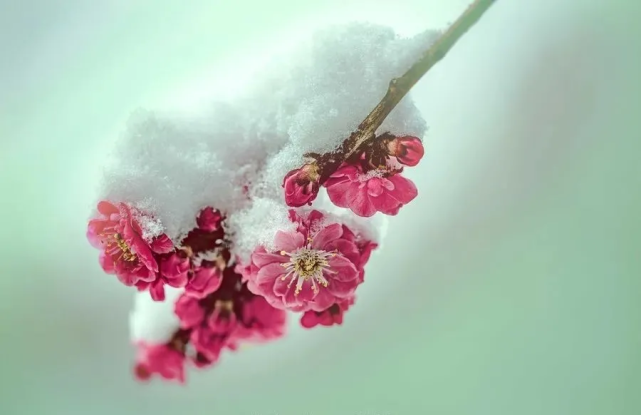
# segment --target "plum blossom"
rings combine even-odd
[[[157,375],[167,380],[174,380],[180,383],[185,383],[185,356],[184,351],[179,349],[184,348],[184,343],[181,342],[180,336],[178,336],[168,344],[151,344],[144,342],[137,342],[138,354],[134,369],[134,373],[137,379],[141,381],[148,381],[153,375]]]
[[[182,241],[174,257],[166,258],[165,262],[161,262],[161,271],[164,283],[174,286],[177,280],[185,287],[185,293],[199,298],[203,298],[217,290],[221,283],[221,269],[226,260],[220,248],[225,235],[222,225],[223,215],[217,210],[209,206],[200,211],[196,219],[197,227],[191,230]],[[162,273],[164,264],[166,273]]]
[[[220,286],[213,292],[203,297],[196,297],[187,293],[182,294],[174,304],[174,311],[179,320],[181,329],[189,333],[188,341],[196,352],[191,361],[199,367],[205,367],[217,362],[224,350],[236,350],[240,342],[265,342],[284,336],[286,324],[286,311],[276,309],[268,304],[265,299],[250,292],[242,281],[242,276],[235,271],[233,266],[224,270]]]
[[[342,325],[344,313],[354,304],[355,299],[354,297],[350,297],[334,304],[325,310],[319,312],[310,310],[305,312],[301,318],[300,323],[305,328],[312,328],[319,325],[325,326]]]
[[[206,325],[201,325],[193,330],[190,337],[190,342],[200,355],[205,358],[207,363],[210,364],[216,363],[219,359],[222,352],[231,340],[233,330],[223,330],[221,329],[215,330]]]
[[[359,256],[357,261],[358,265],[359,273],[359,279],[361,283],[364,282],[365,266],[369,260],[372,252],[378,247],[378,244],[372,241],[360,237],[353,233],[350,229],[343,225],[343,234],[344,238],[354,242],[357,248]]]
[[[153,282],[159,270],[159,266],[154,254],[163,254],[171,252],[174,248],[170,239],[164,234],[154,238],[149,243],[143,239],[141,226],[135,218],[131,207],[124,203],[113,204],[107,201],[100,201],[97,206],[98,216],[88,222],[87,237],[91,245],[101,250],[99,261],[104,271],[109,274],[115,274],[122,283],[128,286],[133,286],[140,282]]]
[[[359,283],[359,252],[355,243],[343,237],[344,225],[333,223],[323,225],[321,221],[314,221],[313,226],[306,227],[304,222],[300,222],[299,229],[290,232],[278,231],[274,240],[275,252],[268,252],[262,247],[257,248],[251,256],[251,266],[246,276],[249,290],[256,294],[264,296],[269,304],[277,308],[295,311],[305,311],[309,310],[322,311],[334,303],[352,295]],[[311,214],[320,214],[316,211]]]
[[[220,271],[218,263],[214,261],[201,260],[199,265],[193,265],[192,270],[191,277],[185,288],[187,294],[197,298],[203,298],[217,290],[220,286],[222,282],[222,275]]]
[[[242,304],[240,311],[240,324],[237,330],[236,337],[255,342],[263,342],[279,338],[285,335],[287,316],[286,311],[272,307],[264,297],[252,294],[248,291],[249,296]]]
[[[381,166],[367,171],[362,162],[357,163],[343,163],[329,178],[324,184],[330,199],[336,206],[348,208],[358,216],[370,217],[379,212],[389,215],[396,215],[401,207],[412,201],[418,194],[417,189],[413,182],[400,175],[402,169],[398,169],[394,166]]]
[[[424,155],[424,148],[422,142],[418,137],[408,136],[404,136],[402,137],[396,137],[388,141],[386,145],[387,153],[391,156],[395,157],[401,164],[412,167],[417,165]]]
[[[291,207],[300,207],[307,204],[311,205],[312,201],[316,198],[319,188],[319,181],[320,177],[318,173],[318,167],[314,164],[307,164],[300,168],[290,171],[284,178],[282,186],[285,190],[285,200],[287,205]]]
[[[160,265],[160,270],[156,275],[154,281],[139,281],[136,285],[139,291],[148,291],[154,301],[164,301],[165,297],[165,291],[164,286],[168,285],[175,288],[180,288],[185,286],[188,281],[188,275],[190,268],[189,258],[184,255],[183,251],[179,250],[173,253],[156,256]]]
[[[211,207],[207,207],[202,209],[196,220],[198,229],[208,232],[214,232],[221,229],[223,217],[220,211],[216,210]]]

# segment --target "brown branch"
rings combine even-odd
[[[401,77],[392,80],[385,95],[379,103],[360,124],[357,130],[350,135],[336,151],[320,155],[312,155],[315,159],[317,171],[320,183],[324,182],[340,165],[344,161],[353,156],[364,144],[374,139],[377,130],[386,118],[401,100],[422,77],[426,72],[442,59],[463,35],[472,27],[496,0],[475,0],[467,9],[429,49]]]

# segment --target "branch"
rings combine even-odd
[[[463,35],[468,31],[495,2],[495,0],[475,0],[467,9],[431,47],[401,77],[392,80],[384,97],[379,103],[361,123],[356,131],[351,134],[336,151],[320,155],[308,155],[315,158],[314,166],[319,177],[320,184],[326,181],[331,174],[338,169],[342,162],[353,156],[365,144],[375,138],[375,133],[389,114],[410,90],[427,72],[431,68],[442,59]]]

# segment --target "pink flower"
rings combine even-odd
[[[234,271],[241,276],[241,282],[246,283],[251,277],[252,272],[257,272],[257,267],[250,262],[249,264],[244,264],[238,261],[235,266]],[[259,247],[253,252],[260,252],[264,253],[267,252],[263,247]]]
[[[420,139],[412,136],[404,136],[402,137],[396,137],[387,143],[387,148],[388,154],[394,157],[402,164],[408,166],[416,166],[424,155],[424,148]]]
[[[234,306],[235,302],[230,300],[220,300],[220,299],[215,302],[213,310],[206,320],[206,324],[213,333],[224,334],[233,332],[237,324],[237,317],[235,313]]]
[[[359,256],[358,250],[353,241],[343,238],[343,226],[335,222],[313,233],[304,234],[298,231],[286,232],[278,230],[274,242],[278,253],[271,253],[259,248],[251,255],[252,268],[247,283],[248,289],[258,295],[264,296],[269,304],[277,308],[295,311],[324,310],[334,303],[352,295],[359,283],[357,263]]]
[[[205,300],[205,304],[200,303],[205,310],[206,315],[203,323],[193,329],[190,338],[192,344],[196,350],[206,358],[205,360],[212,363],[217,361],[223,349],[230,346],[232,342],[232,336],[237,326],[237,319],[234,310],[234,301],[215,299],[216,294],[213,294],[210,300]],[[213,307],[208,305],[213,300]]]
[[[212,261],[202,260],[199,266],[193,265],[193,274],[187,285],[185,287],[185,293],[194,297],[200,298],[204,298],[208,295],[216,291],[220,286],[222,282],[222,275],[216,263]]]
[[[239,338],[251,341],[256,341],[261,342],[271,340],[282,337],[286,331],[287,315],[286,311],[272,307],[262,296],[253,295],[242,304],[240,311],[240,324],[235,334]]]
[[[389,215],[396,215],[402,206],[413,200],[418,194],[416,186],[409,180],[401,176],[399,171],[386,168],[373,170],[365,173],[361,164],[350,164],[345,163],[329,177],[325,184],[329,198],[337,206],[350,209],[356,214],[363,217],[372,217],[377,211]]]
[[[355,300],[353,296],[334,304],[325,310],[320,312],[310,310],[305,312],[301,318],[300,322],[303,327],[308,328],[312,328],[318,325],[326,326],[341,325],[343,321],[343,314],[353,305]]]
[[[346,227],[344,227],[344,237],[355,243],[358,250],[359,256],[358,260],[359,278],[362,283],[364,280],[364,275],[365,271],[364,268],[368,261],[374,249],[378,248],[378,244],[369,240],[367,240],[361,237],[358,237],[354,234]]]
[[[230,336],[230,333],[219,333],[213,332],[208,326],[204,325],[193,330],[190,339],[191,343],[198,353],[204,357],[206,362],[203,362],[203,365],[208,365],[217,362],[221,353],[224,349]]]
[[[290,171],[285,177],[282,185],[285,190],[285,200],[287,205],[293,207],[299,207],[307,204],[311,205],[311,203],[317,196],[319,188],[319,180],[318,169],[315,164],[307,164],[300,168]]]
[[[160,272],[156,273],[155,277],[153,281],[139,281],[136,285],[139,291],[143,291],[148,290],[153,300],[158,301],[164,301],[165,297],[164,285],[168,285],[172,287],[179,288],[184,287],[188,281],[188,273],[190,269],[190,261],[181,250],[176,252],[159,256],[160,264]]]
[[[174,311],[180,321],[180,327],[183,329],[189,329],[200,325],[206,317],[204,308],[201,305],[198,299],[188,295],[182,294],[176,301],[174,305]]]
[[[364,268],[368,261],[371,255],[372,251],[378,247],[378,244],[369,241],[359,244],[357,244],[359,251],[361,255],[360,259],[359,272],[359,281],[364,282],[365,269]]]
[[[167,380],[175,380],[181,383],[185,383],[185,358],[184,354],[172,348],[170,344],[160,344],[154,345],[141,342],[137,344],[138,350],[137,361],[134,370],[137,379],[143,381],[149,380],[154,375],[158,375]]]
[[[173,251],[173,242],[164,234],[153,239],[150,244],[143,239],[141,226],[134,217],[131,208],[122,202],[116,205],[106,201],[102,201],[97,205],[98,217],[88,222],[87,237],[91,245],[101,250],[100,263],[104,271],[110,274],[115,274],[122,283],[128,286],[132,286],[141,281],[146,282],[153,281],[158,270],[158,264],[153,254],[167,253]]]
[[[220,229],[223,218],[221,212],[211,207],[205,207],[199,214],[197,218],[197,224],[199,229],[209,232],[214,232]]]

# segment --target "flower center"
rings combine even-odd
[[[114,233],[111,238],[108,239],[106,252],[111,256],[115,255],[120,250],[120,255],[116,261],[122,259],[127,262],[132,262],[137,259],[136,254],[132,251],[130,247],[125,241],[119,233]]]
[[[330,270],[329,258],[336,255],[335,253],[318,250],[304,247],[299,249],[291,254],[281,250],[281,255],[286,255],[290,257],[290,261],[281,264],[287,272],[281,279],[284,280],[290,278],[288,289],[296,281],[295,296],[301,292],[304,282],[310,281],[312,289],[316,295],[319,291],[319,285],[327,288],[329,281],[324,277],[324,272],[335,273],[337,272]]]

